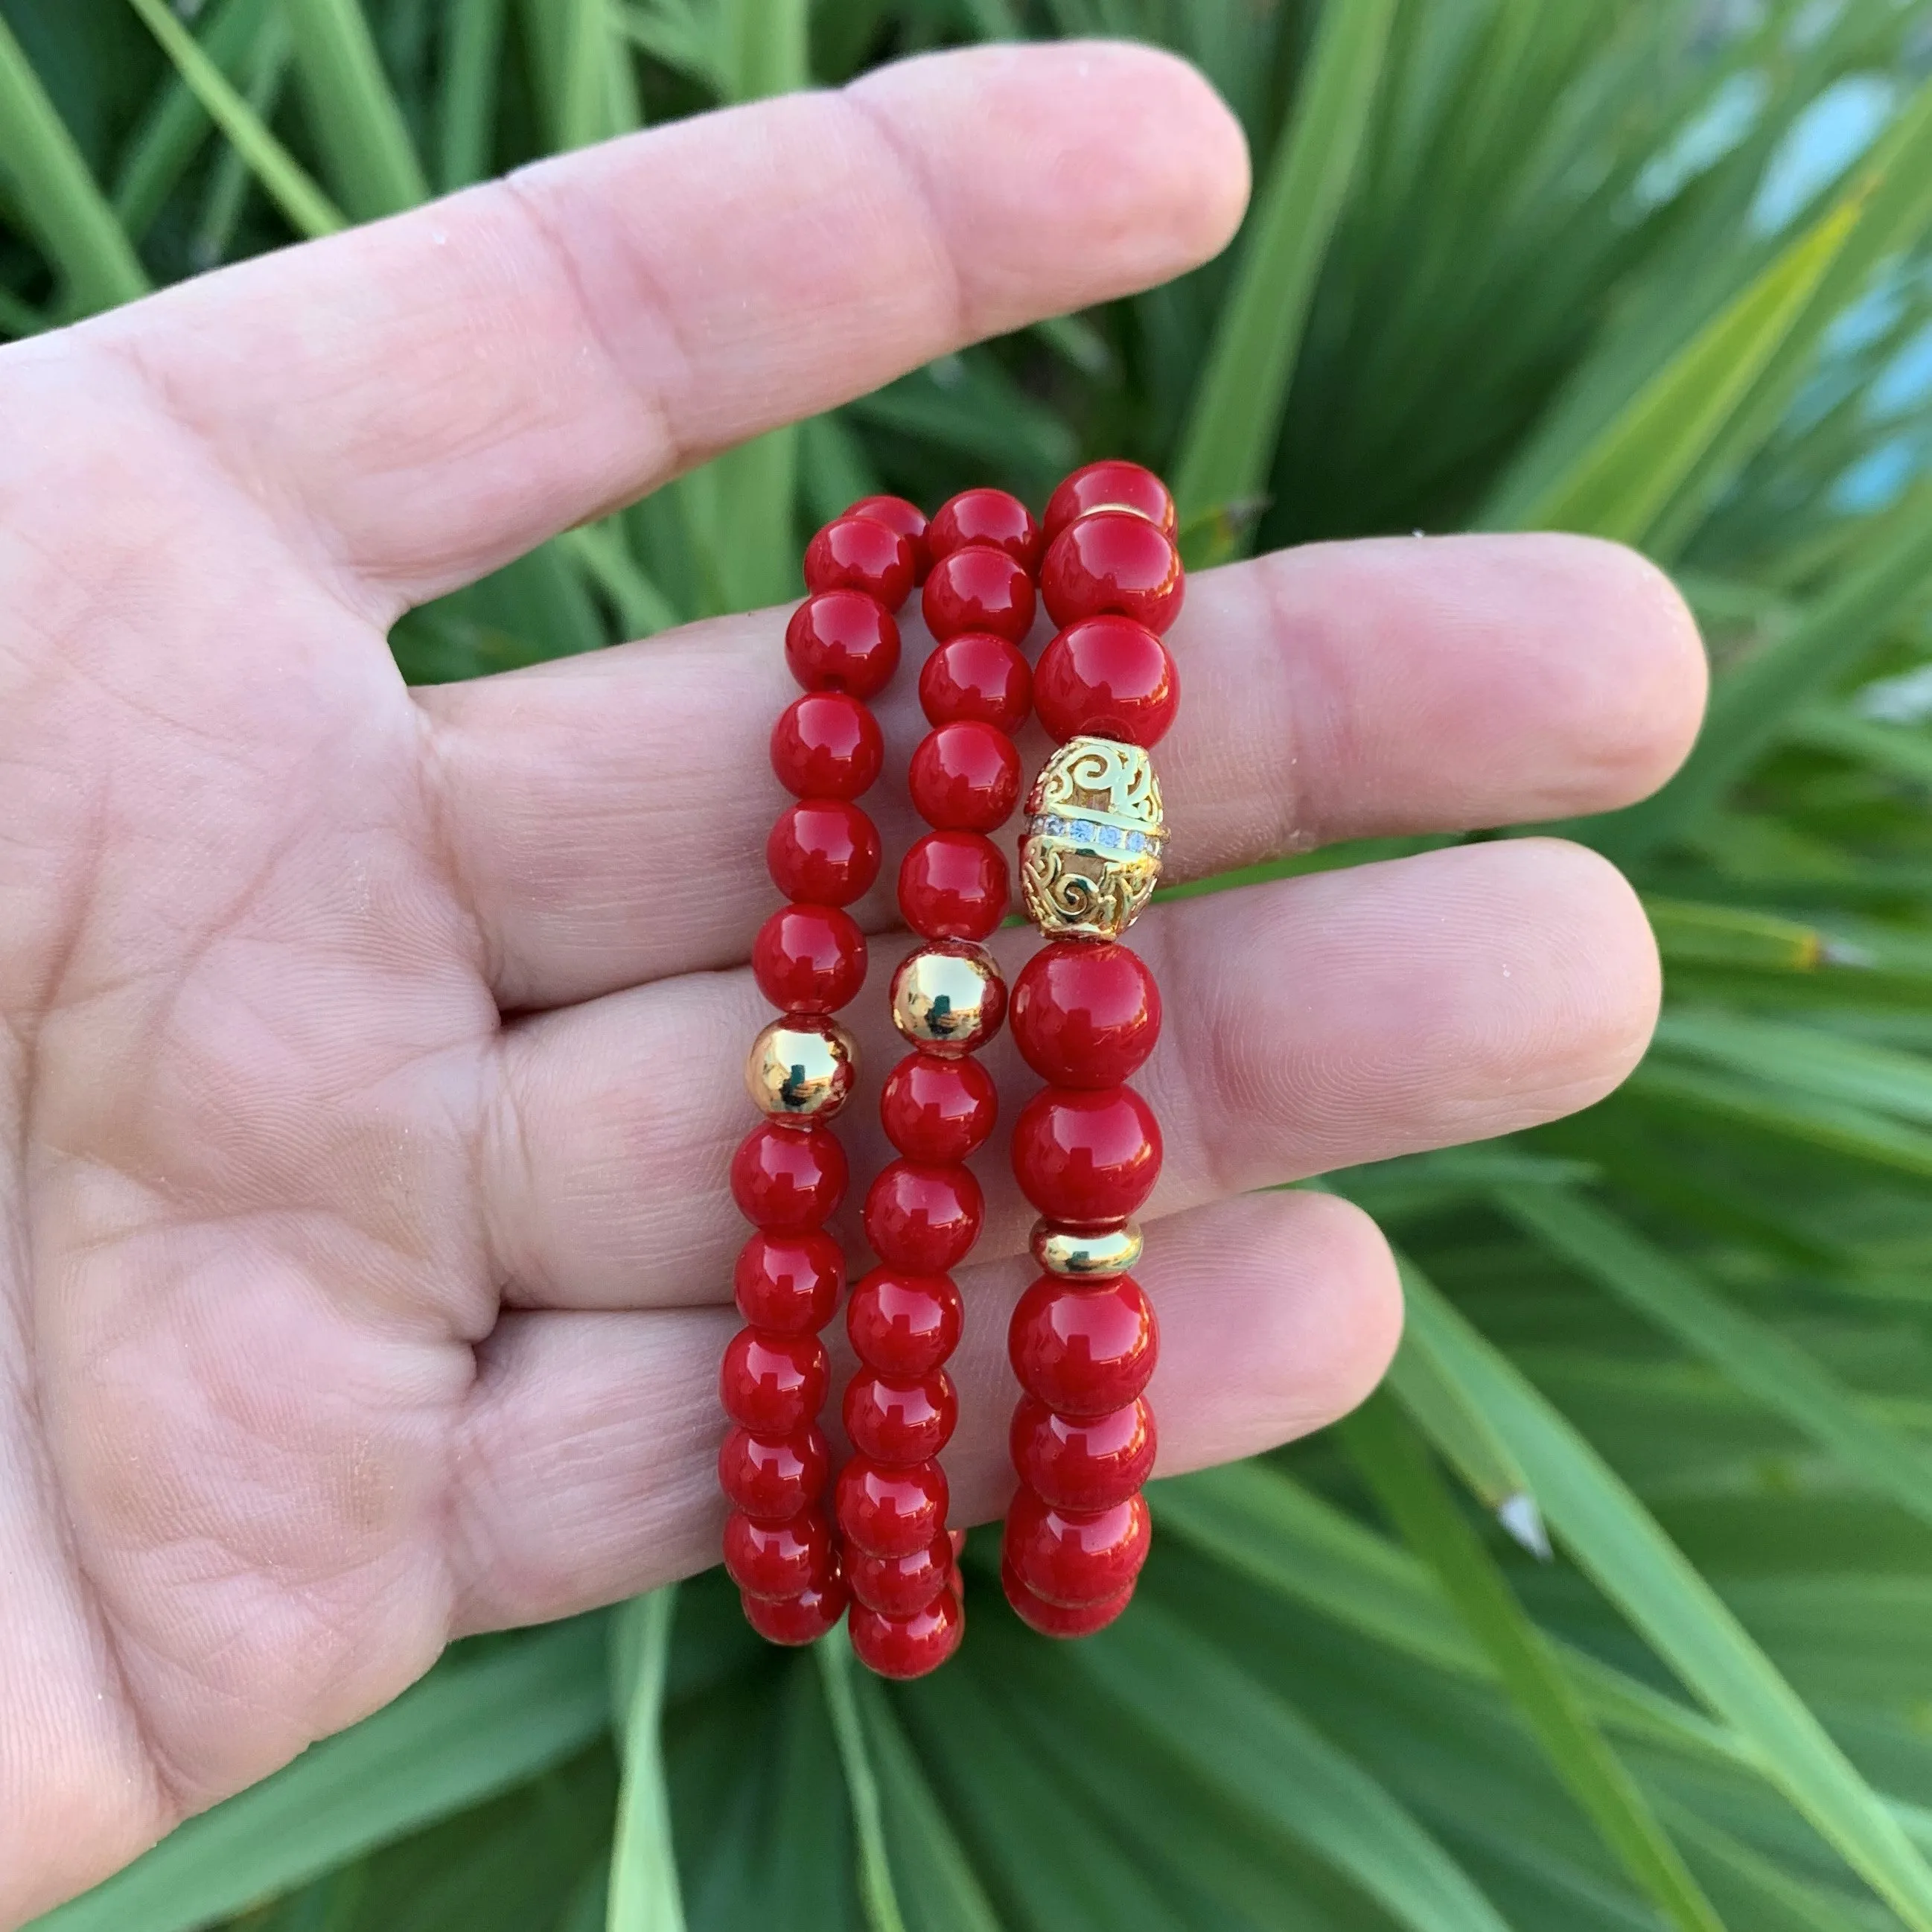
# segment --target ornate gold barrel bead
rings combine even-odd
[[[1048,939],[1117,940],[1144,908],[1160,878],[1166,836],[1160,788],[1145,748],[1096,736],[1071,737],[1048,759],[1029,795],[1028,826],[1021,846],[1021,890],[1028,916]]]

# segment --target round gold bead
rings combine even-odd
[[[1103,1279],[1124,1274],[1138,1263],[1143,1250],[1143,1238],[1138,1223],[1130,1219],[1115,1228],[1084,1232],[1062,1227],[1042,1219],[1032,1230],[1030,1246],[1036,1262],[1044,1271],[1060,1276],[1083,1279]]]
[[[958,1057],[974,1051],[994,1036],[1004,1018],[1007,995],[1004,982],[991,954],[984,947],[963,941],[940,941],[922,947],[905,958],[894,974],[891,988],[891,1010],[895,1025],[905,1040],[924,1051],[944,1057]]]
[[[756,1037],[746,1064],[746,1084],[756,1104],[767,1115],[778,1120],[828,1120],[840,1111],[850,1096],[856,1077],[856,1045],[845,1029],[830,1018],[790,1017],[768,1024]]]

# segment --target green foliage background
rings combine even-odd
[[[1253,1463],[1161,1486],[1158,1549],[1135,1611],[1088,1645],[1048,1646],[1011,1622],[976,1545],[973,1642],[932,1681],[881,1688],[834,1641],[799,1657],[759,1646],[713,1577],[555,1629],[465,1644],[392,1708],[201,1820],[45,1928],[472,1932],[1214,1928],[1453,1932],[1932,1927],[1932,32],[1924,5],[1849,0],[0,0],[0,326],[23,334],[235,256],[384,212],[543,152],[972,38],[1108,32],[1163,41],[1200,63],[1246,122],[1258,164],[1255,208],[1230,255],[1180,284],[943,361],[841,411],[762,441],[403,622],[395,649],[414,677],[464,676],[789,594],[802,531],[862,490],[888,486],[927,501],[990,476],[1034,497],[1084,454],[1138,454],[1178,477],[1196,563],[1259,544],[1411,528],[1570,526],[1635,542],[1676,572],[1704,620],[1718,675],[1709,725],[1688,769],[1654,802],[1570,830],[1632,871],[1663,940],[1670,1003],[1655,1051],[1622,1091],[1580,1118],[1516,1140],[1327,1178],[1378,1214],[1406,1254],[1411,1324],[1388,1390],[1339,1430]],[[1383,841],[1295,862],[1328,867],[1430,842]]]

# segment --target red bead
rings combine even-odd
[[[1156,633],[1165,632],[1180,612],[1185,590],[1180,556],[1172,540],[1142,517],[1125,511],[1100,511],[1069,524],[1050,544],[1040,572],[1040,595],[1054,624],[1064,627],[1084,619],[1112,612],[1131,618]]]
[[[913,544],[915,556],[915,582],[922,582],[930,565],[930,555],[926,541],[928,520],[917,506],[903,497],[887,494],[876,494],[858,499],[842,514],[845,517],[860,517],[880,522],[906,537]]]
[[[1042,948],[1026,963],[1014,984],[1010,1010],[1014,1037],[1029,1066],[1048,1082],[1063,1087],[1100,1089],[1117,1086],[1144,1064],[1158,1039],[1162,1018],[1160,998],[1154,977],[1137,955],[1124,945],[1061,940]]]
[[[1151,748],[1168,732],[1178,710],[1178,676],[1170,653],[1154,632],[1129,617],[1106,615],[1081,620],[1057,634],[1042,653],[1034,674],[1034,702],[1042,725],[1057,742],[1085,734]]]
[[[808,692],[788,706],[774,728],[770,753],[773,770],[785,788],[798,797],[850,799],[862,794],[877,779],[884,760],[884,741],[876,720],[865,704],[845,692]]]
[[[982,833],[967,831],[936,831],[924,836],[910,848],[901,866],[898,890],[901,911],[910,928],[926,939],[982,939],[996,928],[1006,914],[1011,887],[1004,854]]]
[[[928,823],[940,829],[986,832],[998,827],[1010,817],[1018,799],[1022,775],[1019,754],[1009,735],[997,728],[975,720],[945,723],[928,734],[915,749],[910,766],[909,786],[914,806]]]
[[[944,1528],[948,1503],[947,1484],[943,1471],[936,1461],[905,1466],[880,1465],[862,1454],[855,1456],[841,1469],[835,1488],[836,1515],[840,1531],[848,1542],[865,1552],[886,1557],[905,1556],[927,1546]]]
[[[1003,1562],[1030,1592],[1048,1604],[1066,1607],[1099,1605],[1130,1588],[1144,1561],[1150,1541],[1151,1522],[1144,1497],[1138,1496],[1108,1510],[1091,1513],[1054,1510],[1028,1489],[1021,1488],[1008,1509],[1003,1548]]]
[[[742,1427],[761,1436],[774,1438],[793,1435],[814,1421],[823,1403],[829,1382],[829,1359],[817,1335],[790,1335],[746,1328],[728,1343],[719,1369],[719,1396],[726,1414]]]
[[[848,1168],[842,1146],[829,1129],[762,1122],[748,1132],[734,1154],[730,1171],[730,1190],[741,1212],[759,1228],[773,1234],[796,1234],[818,1228],[836,1211],[846,1189]]]
[[[882,855],[879,836],[869,817],[854,804],[836,799],[802,800],[780,814],[768,837],[766,860],[772,882],[788,899],[824,905],[845,906],[864,895],[877,878]]]
[[[804,575],[808,590],[815,593],[838,588],[864,592],[890,611],[896,611],[910,593],[916,575],[916,554],[911,539],[886,524],[869,518],[844,515],[824,526],[812,539],[804,556]]]
[[[940,1370],[916,1378],[890,1378],[868,1369],[862,1369],[848,1382],[843,1400],[842,1420],[854,1449],[880,1463],[898,1466],[920,1462],[940,1453],[952,1436],[957,1421],[957,1399],[950,1378]]]
[[[1043,1274],[1030,1286],[1016,1306],[1009,1326],[1008,1357],[1023,1389],[1061,1417],[1099,1419],[1134,1402],[1151,1378],[1158,1357],[1158,1328],[1152,1307],[1135,1279],[1126,1274],[1090,1286],[1076,1286],[1060,1277]]]
[[[1135,1586],[1130,1584],[1118,1594],[1093,1604],[1070,1607],[1048,1604],[1028,1588],[1009,1563],[1001,1562],[1001,1580],[1006,1599],[1017,1616],[1039,1634],[1069,1640],[1092,1635],[1116,1620],[1131,1601]]]
[[[1012,1460],[1022,1481],[1054,1508],[1088,1511],[1110,1508],[1138,1492],[1151,1475],[1157,1450],[1152,1412],[1144,1401],[1136,1400],[1103,1414],[1082,1418],[1056,1414],[1034,1396],[1023,1396],[1016,1410],[1009,1436]]]
[[[849,1550],[845,1566],[852,1596],[868,1609],[888,1617],[905,1618],[928,1606],[951,1583],[954,1565],[952,1537],[943,1532],[921,1549],[904,1558],[882,1558]]]
[[[787,1646],[805,1646],[817,1640],[836,1625],[849,1604],[849,1592],[842,1578],[835,1573],[820,1586],[790,1599],[770,1600],[741,1594],[741,1601],[748,1622],[767,1641]]]
[[[1030,709],[1032,672],[1015,644],[991,632],[968,632],[940,643],[928,656],[920,674],[920,702],[929,722],[934,725],[968,719],[987,723],[1010,734],[1018,730]]]
[[[1031,628],[1036,608],[1036,590],[1029,572],[1003,550],[977,544],[967,546],[934,562],[922,592],[922,612],[928,629],[936,640],[943,640],[968,632],[991,632],[1018,645]]]
[[[794,1518],[820,1501],[830,1472],[829,1453],[824,1437],[815,1424],[781,1437],[766,1438],[736,1426],[728,1432],[720,1449],[718,1465],[720,1486],[728,1499],[742,1514],[755,1522],[774,1524]]]
[[[756,982],[767,999],[786,1012],[823,1015],[850,1003],[863,984],[868,960],[864,933],[848,914],[834,906],[795,904],[782,908],[768,918],[754,940],[752,962]]]
[[[779,1525],[761,1525],[735,1511],[727,1518],[723,1540],[724,1563],[732,1580],[747,1596],[772,1600],[795,1598],[812,1588],[826,1588],[836,1571],[830,1526],[821,1511],[812,1511]]]
[[[866,1198],[863,1216],[866,1239],[880,1259],[890,1266],[922,1274],[940,1274],[950,1269],[969,1252],[980,1232],[985,1210],[980,1185],[968,1168],[956,1164],[930,1165],[901,1160],[890,1163],[874,1181]]]
[[[891,614],[873,597],[860,590],[839,589],[820,592],[805,599],[788,622],[785,641],[786,660],[797,682],[807,691],[841,690],[863,700],[885,688],[898,665],[901,647],[898,626]]]
[[[815,1333],[833,1317],[844,1282],[844,1258],[838,1243],[820,1232],[781,1235],[759,1232],[747,1239],[734,1266],[734,1297],[740,1313],[753,1326],[785,1334]]]
[[[986,1141],[997,1120],[997,1088],[992,1077],[979,1060],[968,1057],[945,1058],[917,1051],[903,1058],[888,1077],[880,1099],[880,1118],[887,1136],[900,1154],[917,1162],[945,1164],[962,1161]]]
[[[890,1376],[922,1376],[944,1361],[956,1348],[963,1327],[963,1304],[957,1286],[946,1275],[920,1275],[881,1267],[861,1278],[847,1304],[846,1325],[848,1337],[861,1361]]]
[[[853,1606],[849,1624],[854,1652],[876,1675],[899,1680],[913,1679],[928,1674],[946,1661],[958,1648],[964,1633],[964,1611],[958,1599],[949,1588],[930,1605],[906,1618],[888,1618],[858,1604]]]
[[[1148,1198],[1158,1176],[1162,1161],[1162,1138],[1152,1111],[1132,1088],[1117,1086],[1099,1091],[1058,1087],[1042,1088],[1023,1108],[1015,1126],[1012,1148],[1012,1169],[1026,1197],[1049,1220],[1076,1228],[1105,1226],[1130,1217]]]
[[[1117,459],[1104,459],[1073,471],[1057,487],[1048,502],[1044,518],[1044,533],[1049,543],[1066,525],[1078,518],[1101,509],[1124,509],[1142,515],[1172,538],[1176,535],[1178,524],[1175,506],[1170,492],[1154,473],[1139,465]]]
[[[944,503],[932,518],[926,534],[930,555],[934,562],[970,544],[986,544],[1004,551],[1030,573],[1036,570],[1045,546],[1045,536],[1024,504],[1006,492],[988,487],[963,490]]]

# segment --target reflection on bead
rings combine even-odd
[[[943,941],[921,947],[903,960],[893,974],[890,994],[892,1021],[903,1038],[926,1052],[946,1058],[968,1054],[982,1046],[998,1031],[1006,1010],[1006,989],[996,962],[984,947],[965,941]]]
[[[838,588],[861,591],[877,599],[889,611],[896,610],[910,592],[916,573],[916,554],[910,539],[884,524],[868,518],[845,516],[827,524],[813,537],[805,553],[803,572],[808,590],[816,594]]]
[[[923,1162],[948,1163],[964,1160],[986,1140],[997,1120],[997,1086],[980,1061],[968,1055],[940,1056],[927,1049],[908,1054],[889,1075],[881,1095],[880,1118],[888,1137],[900,1154]]]
[[[778,817],[768,837],[766,850],[767,868],[774,884],[788,900],[843,908],[862,896],[877,878],[882,855],[879,835],[868,814],[848,800],[809,798],[796,802]]]
[[[1130,1219],[1118,1226],[1093,1230],[1070,1229],[1043,1219],[1036,1223],[1030,1236],[1030,1250],[1036,1263],[1048,1274],[1075,1280],[1105,1280],[1129,1272],[1138,1262],[1143,1250],[1143,1237],[1138,1222]]]
[[[835,1011],[850,1003],[863,984],[867,968],[867,948],[863,932],[847,913],[833,906],[790,904],[770,915],[754,939],[752,962],[754,979],[766,999],[789,1014],[820,1014]]]
[[[913,544],[915,558],[915,582],[922,582],[929,567],[930,556],[926,540],[927,519],[917,506],[903,497],[887,494],[874,494],[856,500],[842,513],[844,517],[860,517],[884,524],[905,537]]]
[[[970,544],[982,544],[1004,550],[1028,572],[1036,569],[1045,546],[1044,534],[1023,503],[1006,491],[988,487],[967,489],[950,499],[934,513],[927,532],[930,554],[934,562]]]
[[[814,1124],[783,1125],[766,1120],[752,1130],[734,1152],[730,1175],[730,1191],[740,1210],[755,1226],[772,1234],[800,1234],[818,1228],[836,1211],[845,1190],[849,1172],[843,1148],[832,1132]]]
[[[1011,1018],[1016,1042],[1028,1064],[1049,1083],[1096,1090],[1114,1086],[1130,1078],[1144,1063],[1158,1040],[1162,1017],[1159,992],[1152,974],[1138,956],[1126,946],[1106,942],[1064,940],[1042,947],[1023,967],[1012,990]]]
[[[1026,659],[1012,643],[992,633],[968,632],[948,640],[931,652],[919,676],[920,704],[929,723],[935,726],[956,721],[976,720],[1011,734],[1024,722],[1030,709],[1032,673]]]
[[[788,664],[798,683],[807,691],[843,690],[862,700],[874,696],[888,684],[898,663],[902,641],[894,617],[876,598],[859,590],[835,589],[818,592],[802,603],[788,624],[784,646]]]
[[[871,712],[862,702],[844,692],[808,692],[788,706],[775,726],[770,743],[770,760],[775,773],[788,791],[801,798],[854,799],[867,790],[878,776],[884,757],[883,736]]]
[[[1103,459],[1076,470],[1063,480],[1048,500],[1043,520],[1044,533],[1049,543],[1070,522],[1101,508],[1125,510],[1145,518],[1171,538],[1177,534],[1178,519],[1173,496],[1156,476],[1142,466],[1118,459]]]
[[[1173,661],[1160,638],[1143,626],[1124,616],[1102,615],[1072,624],[1054,637],[1042,655],[1034,674],[1035,705],[1041,724],[1057,742],[1086,734],[1150,748],[1160,740],[1173,724],[1180,701],[1178,676]]]
[[[854,1449],[883,1463],[898,1466],[921,1462],[941,1452],[951,1437],[957,1418],[957,1400],[950,1378],[940,1370],[917,1378],[895,1378],[864,1367],[848,1382],[842,1402],[842,1421]]]
[[[856,1045],[846,1030],[831,1019],[788,1016],[768,1024],[757,1036],[746,1063],[746,1082],[752,1096],[761,1111],[773,1118],[829,1120],[841,1111],[850,1097],[856,1078]]]
[[[1022,776],[1019,755],[1010,736],[1000,728],[978,721],[962,720],[941,724],[928,734],[914,750],[909,772],[909,788],[914,807],[928,824],[941,830],[989,832],[1005,822],[1018,801]]]
[[[1006,553],[986,544],[968,545],[934,564],[922,593],[922,611],[928,628],[936,640],[943,640],[968,632],[990,632],[1017,644],[1024,639],[1034,620],[1037,597],[1034,581],[1026,570]]]
[[[1185,592],[1180,555],[1172,540],[1144,518],[1129,511],[1102,510],[1079,518],[1062,530],[1048,548],[1040,573],[1040,595],[1055,625],[1065,627],[1086,618],[1112,614],[1130,617],[1156,634],[1165,633],[1180,613]]]
[[[902,861],[897,885],[901,911],[908,926],[925,939],[982,940],[998,926],[1006,913],[1011,890],[1005,855],[983,833],[950,830],[928,832],[914,844]]]

